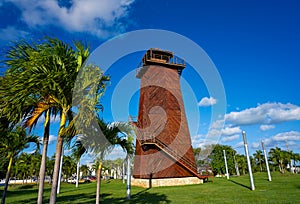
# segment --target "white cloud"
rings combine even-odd
[[[221,120],[217,120],[213,122],[212,123],[210,127],[210,128],[214,129],[223,128],[224,126],[225,120],[223,119],[219,119]]]
[[[21,10],[21,20],[29,26],[32,27],[36,27],[50,25],[61,27],[71,32],[88,32],[99,37],[106,37],[113,32],[119,32],[124,29],[124,25],[119,22],[120,19],[127,16],[130,6],[135,1],[133,0],[73,0],[69,8],[58,5],[58,1],[50,0],[6,0],[13,3]]]
[[[230,142],[234,140],[239,139],[240,135],[236,134],[235,135],[227,136],[222,136],[221,141],[224,142]]]
[[[50,135],[49,138],[48,144],[50,144],[54,143],[57,139],[57,137],[53,135]],[[41,144],[43,141],[43,137],[41,137],[40,140]]]
[[[119,146],[115,146],[117,147],[114,147],[112,151],[104,157],[106,158],[104,159],[108,159],[113,160],[119,158],[125,158],[126,154],[126,152]]]
[[[224,127],[226,128],[222,129],[222,135],[232,135],[237,134],[242,132],[243,131],[239,128],[241,127]]]
[[[244,146],[244,142],[242,141],[240,142],[239,142],[233,146],[234,149],[237,148],[243,147]]]
[[[275,125],[261,125],[260,128],[260,130],[265,131],[272,129],[276,128],[275,127]]]
[[[285,104],[279,103],[266,103],[256,106],[258,107],[246,109],[239,112],[232,112],[228,114],[225,115],[226,122],[227,121],[236,125],[241,125],[264,124],[271,124],[295,120],[300,120],[300,107],[296,105],[294,105],[290,103]]]
[[[289,143],[287,144],[296,144],[293,142],[300,142],[300,132],[296,131],[290,131],[288,132],[282,132],[275,135],[271,137],[264,140],[264,144],[267,146],[271,147],[272,146],[276,146],[276,145],[281,143],[284,144],[287,142]]]
[[[202,98],[198,104],[198,106],[205,107],[214,105],[218,102],[217,101],[216,99],[212,97],[208,98],[209,97],[206,97]]]

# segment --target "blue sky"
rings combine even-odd
[[[196,1],[188,0],[184,1],[172,0],[159,1],[125,0],[118,1],[114,0],[93,1],[89,0],[44,1],[34,0],[0,0],[0,49],[4,50],[11,40],[16,40],[21,38],[32,39],[38,39],[46,35],[57,37],[70,43],[74,40],[82,40],[88,42],[93,50],[109,39],[125,32],[143,29],[159,29],[171,31],[184,36],[198,44],[207,54],[213,62],[223,82],[226,95],[226,114],[222,115],[216,120],[211,117],[213,109],[221,100],[215,96],[210,94],[201,76],[196,77],[194,68],[189,66],[183,71],[181,83],[184,94],[185,105],[194,147],[201,147],[208,136],[216,134],[221,135],[219,143],[233,146],[239,153],[243,153],[241,131],[246,130],[251,154],[260,147],[260,140],[265,140],[267,149],[277,146],[283,149],[289,148],[295,152],[300,152],[300,95],[298,91],[300,71],[300,25],[300,3],[296,0],[283,1],[279,0],[248,1],[228,0]],[[129,117],[125,115],[115,119],[112,115],[111,98],[119,82],[138,65],[143,54],[139,52],[126,56],[113,64],[106,72],[112,76],[112,82],[102,100],[105,107],[103,117],[106,121],[111,122]],[[132,96],[127,109],[131,115],[137,114],[138,93]],[[54,152],[57,127],[52,127],[51,132],[53,141],[49,149],[50,156]],[[137,87],[139,82],[133,75],[131,83]],[[35,130],[35,134],[41,134],[42,122]],[[225,126],[221,130],[218,126],[224,122]],[[116,155],[121,152],[116,150]]]

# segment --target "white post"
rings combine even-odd
[[[58,182],[57,193],[58,195],[60,192],[60,187],[62,172],[63,159],[64,153],[64,147],[62,147],[61,159],[60,163],[59,176]]]
[[[78,188],[79,179],[80,175],[79,176],[80,172],[80,158],[77,163],[77,167],[76,180],[76,188]]]
[[[239,168],[237,162],[236,161],[235,154],[233,154],[235,166],[236,171],[236,175],[239,176],[240,176]]]
[[[130,158],[128,154],[127,156],[127,198],[129,201],[131,192],[131,185],[130,187],[131,183],[131,177],[130,173],[131,175],[130,164]]]
[[[249,156],[247,141],[246,136],[246,132],[244,131],[242,132],[243,136],[244,144],[245,152],[247,160],[248,166],[249,177],[250,177],[251,190],[255,190],[255,188],[253,178],[251,164]]]
[[[266,166],[268,175],[268,180],[271,181],[272,181],[269,167],[268,162],[268,160],[266,152],[264,145],[264,143],[262,140],[262,146],[265,159]]]
[[[125,161],[123,161],[122,168],[122,179],[124,185],[125,182]]]
[[[228,170],[227,162],[225,150],[223,150],[224,158],[225,162],[226,174],[227,179],[229,179],[229,175]]]

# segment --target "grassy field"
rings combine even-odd
[[[289,174],[272,173],[273,182],[268,182],[266,173],[255,173],[254,179],[256,190],[250,191],[249,176],[232,177],[228,180],[224,178],[216,178],[214,183],[211,182],[199,185],[192,185],[176,187],[158,187],[149,189],[145,189],[136,187],[132,187],[130,202],[126,200],[126,184],[123,184],[122,181],[116,180],[103,181],[101,188],[101,203],[178,203],[182,204],[189,203],[300,203],[300,174],[295,175]],[[74,184],[62,184],[61,192],[58,196],[57,203],[95,203],[95,197],[96,183],[90,183],[88,184],[82,184],[76,189]],[[37,197],[37,185],[25,185],[23,186],[10,186],[7,197],[7,203],[36,203]],[[51,188],[46,184],[44,203],[48,203]],[[2,194],[3,188],[2,186],[0,192]]]

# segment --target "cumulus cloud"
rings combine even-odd
[[[258,107],[246,109],[238,112],[229,112],[231,113],[225,115],[225,120],[236,125],[241,125],[264,124],[271,124],[295,120],[300,120],[300,107],[296,105],[294,105],[290,103],[285,104],[279,103],[266,103],[256,106]]]
[[[105,159],[108,159],[113,160],[119,158],[125,158],[126,154],[124,150],[119,146],[115,146],[117,147],[114,147],[112,151],[105,156]]]
[[[198,104],[198,106],[205,107],[214,105],[218,102],[217,101],[216,99],[212,97],[208,98],[209,97],[206,97],[202,98]]]
[[[237,134],[242,132],[243,131],[239,128],[241,127],[225,127],[225,128],[220,131],[222,131],[222,135],[232,135]]]
[[[275,125],[261,125],[260,128],[260,130],[265,131],[272,129],[276,128],[275,127]]]
[[[275,135],[271,137],[264,140],[264,144],[267,146],[274,146],[281,143],[286,144],[284,143],[288,142],[288,144],[295,144],[295,142],[300,142],[300,132],[296,131],[291,131],[287,132],[282,132]]]
[[[221,141],[224,142],[229,142],[239,139],[240,135],[236,134],[235,135],[227,136],[222,136]]]
[[[121,32],[125,29],[123,24],[118,21],[127,16],[130,7],[134,0],[103,0],[99,1],[95,0],[76,0],[70,1],[68,6],[63,6],[58,3],[58,1],[50,0],[6,0],[6,2],[11,2],[21,10],[21,20],[30,27],[36,28],[36,27],[49,25],[54,26],[61,27],[70,32],[87,32],[99,37],[106,37],[113,32]]]

